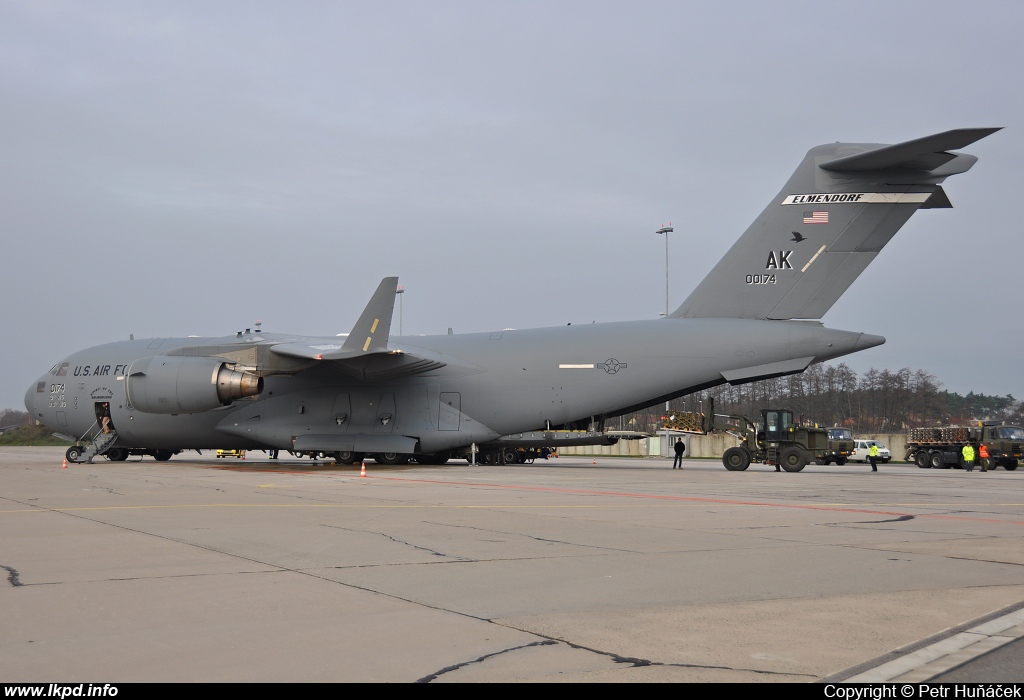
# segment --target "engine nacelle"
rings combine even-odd
[[[128,402],[134,409],[148,413],[171,414],[204,412],[229,404],[236,399],[261,394],[264,380],[253,373],[232,369],[223,359],[210,357],[155,356],[137,360],[131,364],[125,374],[125,388]]]

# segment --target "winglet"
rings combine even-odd
[[[342,346],[341,353],[353,354],[384,351],[387,349],[397,288],[398,277],[386,277],[381,282]]]

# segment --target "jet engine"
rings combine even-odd
[[[260,394],[263,389],[263,379],[254,373],[237,370],[220,357],[155,356],[137,360],[131,364],[125,374],[125,388],[128,401],[134,409],[148,413],[171,414],[203,412],[227,405],[238,399]]]

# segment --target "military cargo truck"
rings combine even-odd
[[[852,430],[847,428],[833,427],[827,429],[829,444],[825,451],[816,456],[816,465],[827,465],[833,462],[840,466],[846,464],[855,448]]]
[[[989,452],[991,469],[1001,466],[1008,471],[1015,470],[1024,452],[1024,428],[997,421],[980,421],[971,426],[946,426],[911,429],[906,448],[905,460],[915,462],[919,468],[963,468],[962,450],[965,445],[971,445],[975,451],[975,460],[980,459],[977,452],[983,443]]]

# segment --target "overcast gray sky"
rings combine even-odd
[[[919,211],[824,318],[829,327],[885,335],[889,343],[846,359],[854,369],[911,367],[932,372],[951,390],[1024,396],[1019,350],[1024,334],[1019,291],[1024,250],[1017,209],[1022,200],[1024,5],[1005,2],[712,3],[638,2],[63,2],[3,0],[0,4],[0,290],[2,297],[0,407],[20,408],[28,385],[70,351],[130,336],[224,335],[263,321],[265,330],[328,335],[348,331],[382,276],[401,276],[406,334],[464,332],[656,317],[664,308],[665,245],[655,228],[672,221],[670,303],[675,309],[776,193],[811,146],[834,141],[892,143],[958,127],[1008,127],[965,150],[981,158],[973,170],[945,183],[955,209]]]

